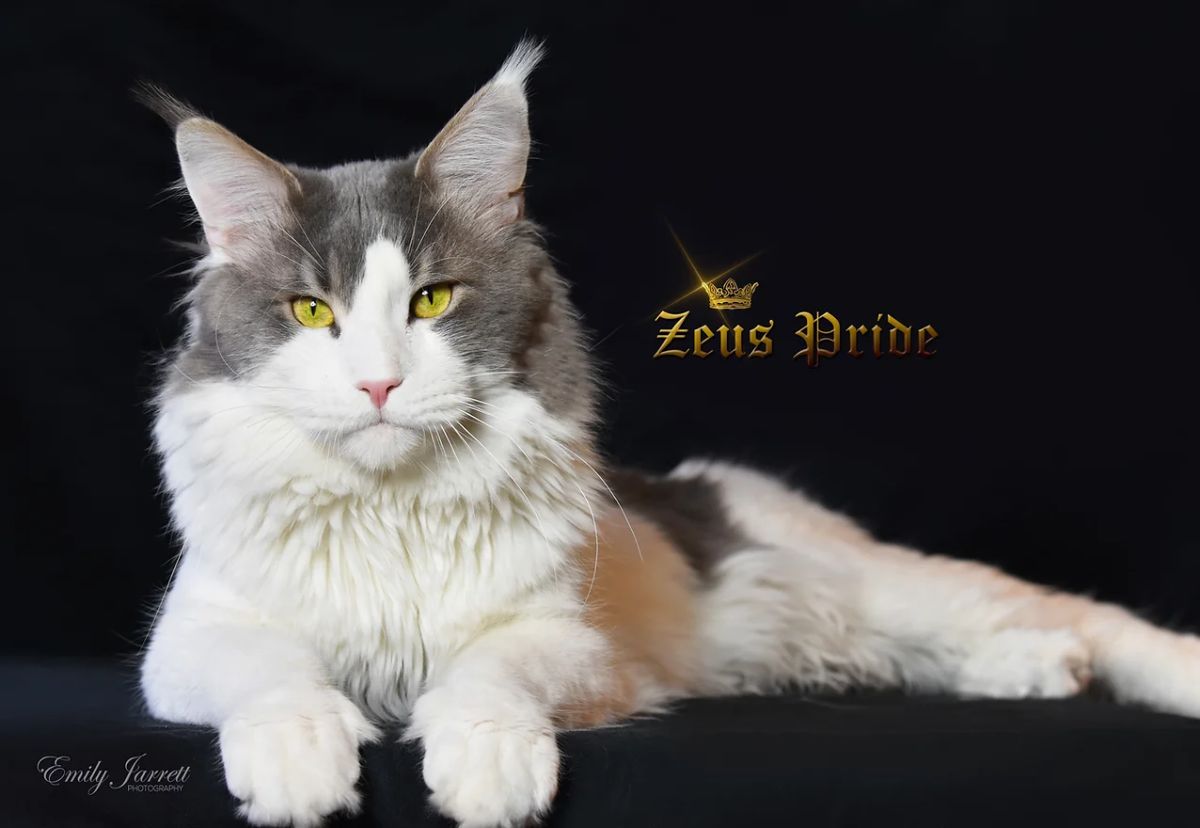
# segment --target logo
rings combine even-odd
[[[102,760],[98,760],[81,768],[73,764],[70,755],[45,755],[37,761],[37,770],[45,782],[53,787],[68,786],[80,786],[90,797],[102,789],[131,792],[179,792],[188,780],[191,772],[190,766],[163,769],[150,767],[146,760],[147,754],[143,753],[127,758],[120,770],[113,774],[105,767]]]
[[[731,324],[724,312],[749,310],[761,282],[755,281],[740,286],[730,274],[758,258],[758,253],[742,260],[715,276],[705,278],[678,236],[671,230],[672,235],[698,286],[669,304],[678,305],[702,290],[708,298],[708,309],[718,312],[720,324],[715,320],[692,319],[693,310],[660,310],[653,320],[668,325],[657,330],[654,358],[707,358],[711,356],[758,359],[770,357],[775,353],[775,318],[770,318],[753,325]],[[799,326],[792,332],[797,348],[791,357],[814,369],[824,361],[844,354],[855,360],[868,356],[878,359],[914,356],[925,359],[932,358],[938,351],[930,346],[940,334],[932,324],[912,325],[887,312],[878,312],[874,319],[845,321],[829,310],[803,310],[790,314]]]
[[[730,276],[721,287],[715,287],[712,282],[701,282],[709,298],[709,307],[718,310],[741,310],[751,308],[752,296],[760,283],[756,282],[739,288],[736,281]]]

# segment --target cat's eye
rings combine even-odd
[[[302,326],[313,328],[323,328],[331,326],[334,321],[334,315],[332,309],[322,300],[309,296],[297,297],[292,303],[292,310],[295,317]]]
[[[453,286],[448,283],[440,283],[422,288],[413,298],[411,305],[412,314],[419,318],[431,318],[439,316],[447,309],[453,294]]]

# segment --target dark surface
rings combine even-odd
[[[618,728],[564,734],[560,740],[566,758],[558,802],[546,826],[612,826],[856,825],[1188,825],[1200,804],[1200,722],[1093,701],[975,702],[860,695],[841,698],[745,698],[689,702],[668,715],[639,720]],[[51,665],[10,662],[0,666],[1,751],[7,765],[0,783],[6,826],[235,826],[234,801],[224,790],[213,730],[154,723],[141,716],[130,692],[135,679],[129,673],[98,661]],[[394,735],[364,751],[364,813],[334,824],[404,828],[447,824],[428,809],[415,748],[398,744]],[[177,792],[138,792],[102,789],[89,796],[78,784],[49,786],[37,772],[38,759],[47,754],[70,755],[73,768],[100,761],[117,781],[127,757],[144,753],[143,767],[191,767],[189,778]]]

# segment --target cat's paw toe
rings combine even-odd
[[[360,743],[374,737],[375,731],[355,705],[340,693],[328,688],[279,691],[260,697],[229,719],[220,729],[220,746],[228,789],[242,802],[238,813],[255,825],[316,826],[328,813],[359,808],[359,796],[355,788],[360,770],[358,750]]]
[[[547,812],[557,789],[559,755],[551,723],[536,716],[479,715],[481,711],[460,710],[457,716],[439,717],[433,726],[425,728],[423,776],[432,793],[431,800],[440,811],[467,828],[525,825]]]

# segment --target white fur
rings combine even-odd
[[[362,279],[356,289],[351,306],[340,318],[343,331],[339,349],[344,354],[349,373],[363,380],[405,378],[417,360],[412,352],[414,346],[395,333],[405,330],[412,287],[408,262],[399,245],[381,238],[369,245],[365,252]]]
[[[557,787],[558,759],[553,727],[547,712],[566,702],[600,691],[605,685],[606,645],[598,634],[570,619],[528,618],[485,633],[464,649],[447,673],[435,680],[413,708],[411,733],[425,744],[423,775],[440,810],[466,826],[523,825],[532,816],[547,812]]]
[[[437,335],[432,320],[407,320],[411,292],[408,264],[397,242],[380,238],[366,250],[363,276],[349,308],[331,304],[342,334],[335,339],[327,329],[305,329],[295,334],[253,378],[257,397],[265,405],[282,409],[312,437],[351,457],[366,468],[391,468],[420,447],[423,433],[429,428],[446,427],[462,418],[459,412],[487,378],[475,376],[443,338]],[[381,411],[375,408],[367,394],[356,388],[361,381],[402,378]]]
[[[1067,629],[1047,630],[1013,628],[1001,630],[985,638],[966,655],[956,679],[956,690],[966,696],[1009,698],[1042,697],[1064,697],[1079,693],[1090,679],[1091,659],[1086,643],[1072,631]]]
[[[496,86],[511,86],[523,90],[529,76],[544,56],[544,50],[542,46],[534,41],[524,39],[512,52],[490,82]]]
[[[228,787],[243,803],[239,812],[254,824],[317,825],[322,815],[338,810],[357,810],[360,799],[355,787],[359,775],[358,752],[360,743],[378,734],[352,702],[334,689],[303,686],[267,692],[241,707],[222,724],[219,741]]]
[[[752,543],[719,563],[713,587],[701,597],[700,619],[706,693],[761,692],[792,684],[840,689],[851,684],[894,685],[973,696],[1015,697],[1069,695],[1081,691],[1093,674],[1121,699],[1193,716],[1200,715],[1200,639],[1159,629],[1116,607],[1073,596],[1055,596],[981,564],[933,557],[878,541],[844,517],[828,511],[769,476],[732,464],[692,459],[671,473],[677,478],[701,477],[716,483],[732,521]]]
[[[536,398],[494,375],[473,371],[429,320],[407,318],[415,283],[399,243],[381,237],[366,249],[359,286],[346,308],[333,304],[339,330],[301,329],[250,375],[191,383],[162,399],[154,433],[184,550],[146,652],[141,682],[151,711],[162,718],[217,726],[228,785],[252,823],[309,825],[358,805],[359,746],[380,732],[368,718],[409,721],[408,733],[424,745],[423,773],[438,808],[466,826],[514,826],[548,810],[559,776],[551,715],[571,702],[604,697],[614,659],[603,636],[584,622],[574,551],[596,527],[600,481],[586,461],[592,435],[546,411]],[[746,544],[724,557],[697,598],[696,686],[668,686],[647,678],[631,692],[645,707],[687,693],[763,692],[789,685],[897,684],[983,696],[1059,696],[1078,692],[1093,671],[1124,699],[1200,716],[1200,641],[1156,629],[1121,610],[1074,599],[1052,606],[1036,590],[982,566],[933,558],[874,541],[866,532],[762,474],[731,465],[692,460],[673,474],[713,480]],[[523,45],[420,157],[416,173],[485,228],[496,229],[518,218],[528,141],[523,83],[541,51]],[[296,182],[289,173],[212,123],[193,118],[178,129],[181,163],[212,248],[206,267],[237,257],[242,245],[278,222]],[[358,384],[387,379],[402,380],[378,410]]]
[[[435,802],[466,821],[493,825],[545,806],[554,786],[556,755],[545,739],[552,709],[583,677],[603,681],[604,642],[581,621],[577,571],[566,554],[591,531],[597,479],[575,452],[584,436],[548,415],[533,397],[472,373],[425,320],[408,321],[389,309],[408,306],[408,270],[397,245],[381,240],[368,249],[364,278],[351,308],[335,308],[344,327],[340,338],[324,330],[302,330],[259,371],[240,380],[197,383],[163,401],[155,431],[176,523],[184,534],[184,555],[154,631],[143,669],[143,687],[152,711],[163,718],[219,726],[228,782],[252,821],[310,823],[332,810],[353,805],[358,743],[372,734],[347,697],[380,718],[405,719],[421,694],[436,690],[414,732],[425,737]],[[354,384],[362,378],[394,369],[405,378],[380,413]],[[508,766],[465,786],[435,769],[501,761]],[[477,724],[521,712],[491,740],[475,734],[465,743],[449,734],[478,732]],[[497,644],[479,656],[468,645],[483,636]],[[315,737],[335,747],[315,757]],[[438,698],[471,699],[468,705],[437,703]],[[469,398],[485,403],[468,418]]]
[[[177,522],[185,534],[185,555],[155,630],[142,675],[146,698],[159,717],[218,726],[227,780],[248,818],[260,824],[314,824],[329,812],[357,805],[358,745],[377,734],[358,709],[385,720],[409,719],[409,734],[425,745],[424,775],[438,809],[467,826],[515,825],[548,809],[559,778],[551,715],[564,702],[603,693],[608,662],[606,642],[581,620],[578,573],[566,554],[591,531],[597,479],[574,450],[586,437],[548,414],[532,396],[471,376],[429,326],[387,333],[395,318],[349,309],[344,319],[371,333],[364,341],[393,355],[406,376],[383,415],[400,430],[365,448],[332,426],[341,418],[371,415],[352,381],[359,376],[355,339],[302,335],[253,378],[196,385],[164,402],[155,431]],[[980,565],[934,558],[874,541],[866,532],[765,475],[730,464],[691,460],[672,474],[715,481],[729,516],[749,542],[722,560],[698,598],[699,675],[693,693],[767,692],[785,686],[903,685],[980,697],[1063,696],[1079,692],[1093,672],[1125,699],[1200,716],[1200,642],[1156,629],[1121,610],[1071,598],[1072,623],[1055,623],[1038,608],[1041,593]],[[397,249],[378,243],[356,301],[393,302],[408,276]],[[467,392],[487,402],[471,420],[460,415]],[[648,688],[643,699],[658,701],[680,694],[681,688]],[[361,452],[397,458],[383,471]]]

